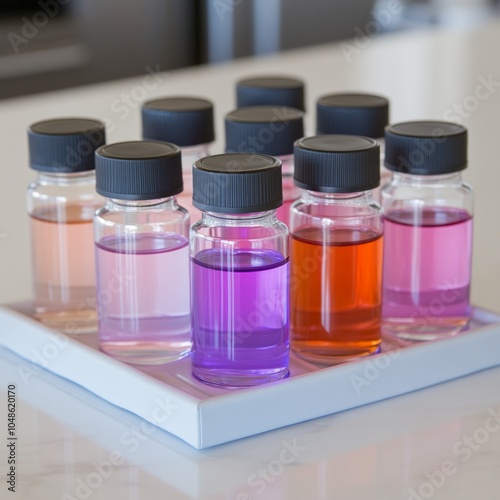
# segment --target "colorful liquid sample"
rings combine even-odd
[[[390,211],[385,217],[385,246],[383,311],[384,327],[406,338],[412,339],[429,340],[443,335],[456,333],[468,322],[470,314],[470,304],[469,300],[471,271],[472,231],[472,218],[467,211],[451,208],[431,207],[418,211],[401,209]]]
[[[192,325],[193,341],[192,362],[194,375],[204,381],[215,385],[238,386],[249,386],[288,377],[289,344],[288,259],[275,250],[217,249],[201,250],[192,261]]]
[[[35,307],[35,317],[49,327],[58,329],[70,334],[94,332],[97,326],[97,319],[95,303],[95,279],[92,217],[97,206],[76,204],[72,205],[49,207],[37,210],[31,215],[32,255],[34,283]]]
[[[297,230],[291,237],[291,326],[292,348],[298,355],[310,361],[329,364],[377,352],[381,341],[381,288],[383,240],[381,235],[371,229],[306,227]]]
[[[99,318],[99,334],[101,350],[123,361],[139,364],[154,364],[180,358],[188,353],[191,345],[190,336],[189,292],[189,260],[187,239],[177,233],[122,234],[104,237],[96,245],[97,279],[97,298]]]

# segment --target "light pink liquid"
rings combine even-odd
[[[32,253],[35,302],[35,316],[47,326],[65,331],[67,333],[87,333],[96,330],[95,289],[95,279],[92,218],[96,206],[74,205],[63,207],[51,207],[37,210],[31,215]]]
[[[467,323],[470,315],[470,304],[469,300],[471,272],[472,232],[472,218],[468,212],[459,209],[432,207],[421,211],[395,210],[388,212],[385,217],[385,233],[383,299],[383,312],[384,326],[406,338],[427,340],[446,334],[456,333]]]
[[[96,244],[97,282],[97,296],[99,319],[99,335],[101,349],[111,355],[124,361],[141,364],[156,364],[181,358],[189,352],[191,345],[189,303],[189,260],[187,239],[176,233],[158,234],[146,234],[114,235],[106,237]]]

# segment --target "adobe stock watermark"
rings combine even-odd
[[[377,35],[390,25],[395,18],[400,16],[404,8],[403,3],[399,0],[389,0],[383,8],[372,10],[372,19],[365,24],[361,29],[359,26],[354,27],[354,37],[351,41],[342,42],[340,46],[345,59],[348,63],[352,62],[353,58],[369,46],[373,42],[373,37]]]
[[[39,8],[30,18],[25,16],[21,17],[22,26],[20,28],[18,32],[11,31],[6,35],[15,54],[19,54],[21,46],[25,46],[39,34],[40,30],[47,26],[51,19],[55,18],[61,12],[61,7],[68,4],[73,0],[39,0],[37,4]]]
[[[253,493],[260,495],[265,492],[269,485],[274,483],[279,476],[281,476],[289,465],[297,461],[301,453],[305,451],[306,447],[298,444],[296,439],[293,439],[291,443],[286,440],[282,442],[283,446],[276,459],[272,460],[264,467],[259,468],[256,472],[251,474],[247,480],[247,485],[253,490],[251,495],[245,492],[240,493],[236,496],[236,500],[248,500],[253,497]]]
[[[69,171],[76,171],[81,170],[81,166],[86,164],[91,161],[93,166],[95,150],[100,146],[105,144],[105,133],[101,130],[96,130],[92,132],[86,132],[82,138],[72,145],[66,145],[64,152],[64,161],[52,161],[53,172],[67,173]]]
[[[444,120],[462,124],[464,120],[470,117],[474,112],[478,110],[482,103],[490,98],[500,86],[500,81],[494,80],[493,74],[489,74],[487,77],[481,76],[476,77],[478,82],[473,91],[463,99],[461,103],[456,103],[442,114]]]
[[[235,8],[242,4],[244,0],[211,0],[212,5],[215,9],[220,20],[223,21],[227,14],[233,12]]]
[[[63,493],[60,498],[62,500],[86,500],[90,498],[96,490],[100,488],[112,475],[114,471],[122,466],[126,461],[124,454],[116,450],[112,450],[104,460],[98,462],[94,461],[90,463],[93,470],[83,477],[77,477],[75,480],[74,490],[71,494],[67,493]],[[142,442],[146,441],[155,430],[156,426],[143,421],[140,425],[134,427],[124,432],[120,437],[120,443],[127,447],[129,452],[134,452],[138,450]],[[168,397],[155,398],[155,405],[151,413],[151,419],[154,423],[161,424],[167,420],[179,409],[179,405]]]
[[[31,377],[39,375],[43,369],[50,369],[50,366],[59,355],[66,349],[69,344],[69,337],[64,334],[72,335],[78,332],[79,328],[79,323],[87,321],[94,321],[101,308],[111,303],[113,296],[121,292],[133,278],[130,274],[118,274],[114,272],[106,288],[102,288],[98,290],[96,298],[88,298],[80,303],[76,309],[77,317],[73,320],[67,322],[62,329],[63,333],[54,332],[50,333],[50,340],[40,347],[31,350],[29,359],[31,364],[28,368],[18,365],[17,369],[21,379],[25,385],[29,384]]]
[[[474,454],[478,453],[481,449],[490,439],[492,435],[500,431],[500,409],[488,408],[488,415],[481,426],[477,428],[470,434],[464,435],[459,441],[455,442],[452,448],[454,459],[448,459],[443,461],[438,469],[431,472],[424,472],[426,480],[422,481],[416,488],[411,487],[407,489],[408,495],[407,500],[427,500],[433,497],[438,490],[442,489],[450,478],[457,474],[461,464],[466,463],[472,459]]]
[[[110,103],[110,109],[117,117],[120,121],[124,121],[130,116],[131,112],[141,105],[151,92],[157,88],[165,81],[165,76],[161,71],[160,64],[157,64],[154,68],[149,65],[145,67],[145,73],[140,84],[134,86],[127,93],[123,93],[117,98]],[[114,128],[113,120],[105,120],[106,127],[108,132],[112,132]]]
[[[367,358],[357,364],[359,370],[359,374],[351,374],[349,379],[357,395],[361,395],[364,389],[370,387],[380,376],[385,370],[389,369],[393,361],[401,356],[401,349],[396,349],[383,354],[379,354],[372,358]]]
[[[55,332],[50,334],[50,340],[42,346],[38,348],[31,349],[30,354],[30,359],[31,365],[27,369],[18,364],[17,369],[21,379],[25,385],[28,385],[32,376],[38,376],[43,369],[49,369],[51,362],[58,357],[60,353],[66,349],[69,343],[69,339],[65,335]]]

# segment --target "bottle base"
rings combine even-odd
[[[382,328],[385,333],[403,340],[416,341],[431,341],[451,337],[456,335],[463,331],[468,325],[470,317],[457,317],[437,318],[433,317],[432,321],[427,318],[384,318]]]
[[[168,343],[159,341],[152,341],[148,342],[142,341],[113,342],[108,341],[104,342],[100,342],[100,350],[118,360],[129,364],[144,365],[157,365],[164,364],[181,359],[189,354],[191,347],[191,342]]]
[[[217,387],[228,388],[239,388],[255,386],[284,379],[289,376],[289,370],[287,367],[270,370],[225,370],[193,367],[192,374],[198,380],[206,384]]]
[[[306,361],[317,365],[326,366],[331,366],[348,362],[380,353],[381,347],[381,340],[363,343],[340,345],[338,343],[318,342],[314,343],[310,341],[306,342],[292,342],[292,351],[300,358]]]
[[[69,335],[95,333],[98,328],[98,321],[96,311],[91,309],[86,310],[50,311],[40,307],[35,309],[33,317],[45,326],[49,328],[54,329]]]

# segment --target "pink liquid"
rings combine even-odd
[[[385,246],[384,255],[383,310],[384,326],[406,338],[413,338],[425,340],[435,338],[443,334],[452,334],[458,332],[468,321],[470,314],[470,292],[472,237],[472,217],[464,210],[450,208],[432,207],[419,212],[401,209],[389,212],[385,217]]]
[[[63,207],[50,207],[37,210],[31,216],[32,253],[35,303],[35,316],[47,326],[61,330],[67,333],[86,333],[95,331],[97,324],[95,305],[95,280],[92,219],[96,207],[92,205],[75,205]]]
[[[99,319],[99,334],[101,349],[111,355],[124,361],[141,364],[155,364],[181,358],[188,353],[191,345],[189,303],[189,266],[188,243],[185,237],[174,233],[166,234],[113,235],[103,238],[96,246],[97,278],[97,296]]]

